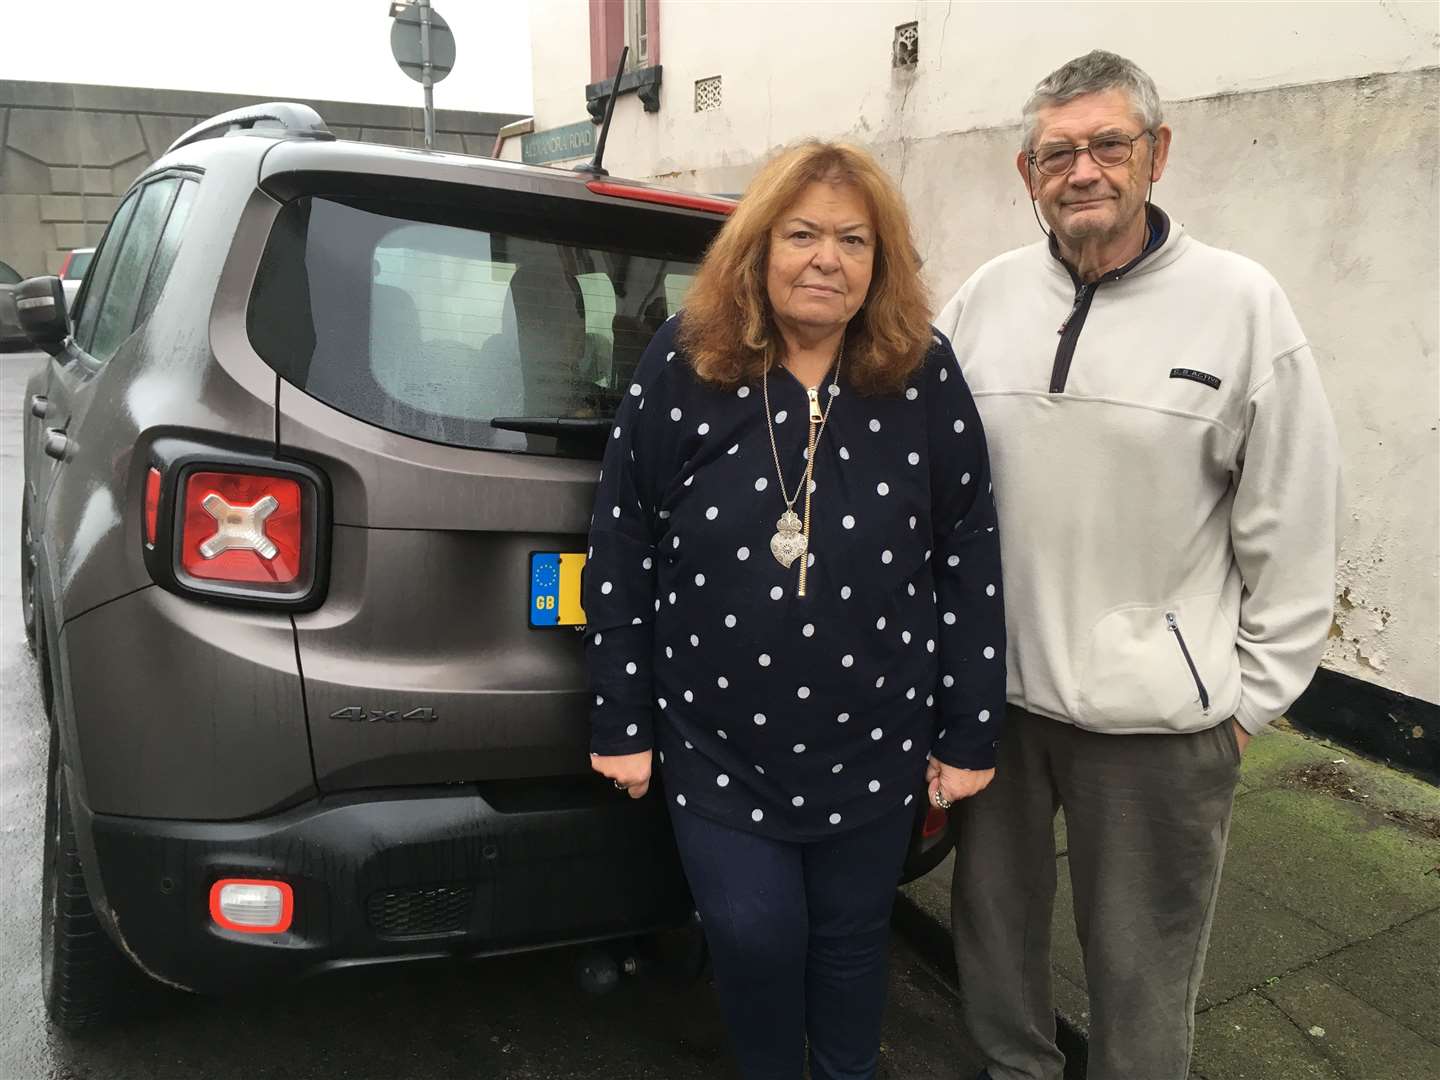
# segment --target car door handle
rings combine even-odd
[[[48,428],[45,433],[43,445],[43,450],[46,455],[58,460],[64,461],[68,444],[68,438],[62,430],[55,428]]]
[[[33,395],[30,402],[30,410],[32,417],[44,419],[48,413],[49,409],[48,401],[46,397],[39,395]]]

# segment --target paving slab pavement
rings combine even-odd
[[[1341,747],[1301,735],[1282,723],[1253,741],[1246,753],[1198,1013],[1194,1077],[1209,1080],[1320,1078],[1324,1080],[1433,1080],[1440,1075],[1440,788],[1359,757]],[[1088,1023],[1083,960],[1074,928],[1062,819],[1056,829],[1059,880],[1053,928],[1053,963],[1056,1005],[1064,1029],[1082,1040]],[[948,927],[950,859],[940,869],[904,888],[905,903],[918,917]]]
[[[1348,947],[1325,958],[1314,967],[1332,982],[1368,1001],[1385,1001],[1394,1018],[1433,1044],[1440,1045],[1440,912],[1432,912],[1383,934]],[[1440,1078],[1439,1068],[1432,1075]]]
[[[1298,1028],[1284,1012],[1258,992],[1250,992],[1223,1005],[1197,1015],[1195,1051],[1191,1074],[1192,1080],[1348,1080],[1346,1074],[1339,1072],[1315,1047],[1313,1038]]]

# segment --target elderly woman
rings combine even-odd
[[[810,142],[781,153],[760,171],[708,252],[682,313],[659,330],[637,368],[604,458],[582,591],[589,626],[594,768],[637,799],[647,794],[656,753],[678,846],[712,953],[717,990],[745,1078],[801,1077],[807,1038],[813,1079],[873,1077],[877,1062],[890,909],[921,796],[944,808],[989,783],[1004,705],[1004,634],[998,541],[982,427],[948,342],[931,327],[903,198],[870,156],[849,146]]]

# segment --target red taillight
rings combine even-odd
[[[736,203],[731,200],[653,188],[642,187],[601,180],[591,180],[585,185],[592,192],[609,196],[729,215],[735,209]]]
[[[152,466],[147,475],[144,498],[144,517],[145,543],[153,547],[156,539],[161,486],[161,472]]]
[[[223,879],[214,883],[210,891],[209,906],[213,921],[224,929],[244,933],[281,933],[289,929],[293,919],[294,900],[291,886],[283,881],[264,879]]]
[[[181,563],[185,572],[195,578],[234,582],[291,583],[299,578],[302,568],[303,525],[301,487],[295,480],[276,476],[215,472],[195,472],[188,477],[183,498],[184,521],[181,539]]]
[[[329,488],[325,473],[303,462],[274,459],[267,454],[213,446],[162,435],[148,449],[141,510],[142,556],[151,579],[173,593],[229,604],[311,611],[323,601],[328,577],[329,549]]]
[[[70,265],[74,257],[74,252],[70,251],[65,254],[56,276],[63,280],[65,278]]]
[[[928,811],[922,827],[922,835],[925,839],[929,839],[943,832],[948,824],[948,816],[945,811],[937,807],[931,806]]]

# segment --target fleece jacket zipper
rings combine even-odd
[[[1162,246],[1169,235],[1169,219],[1156,207],[1151,205],[1146,208],[1149,231],[1147,243],[1142,252],[1127,264],[1089,283],[1082,282],[1072,267],[1059,256],[1058,244],[1052,234],[1050,245],[1052,255],[1061,261],[1070,275],[1076,291],[1072,309],[1057,331],[1060,337],[1052,368],[1049,390],[1051,394],[1064,394],[1077,342],[1099,286],[1121,279],[1142,261]]]
[[[1165,617],[1168,629],[1173,633],[1188,667],[1198,693],[1203,712],[1208,714],[1210,707],[1210,697],[1186,644],[1177,619],[1174,613],[1166,612]]]

